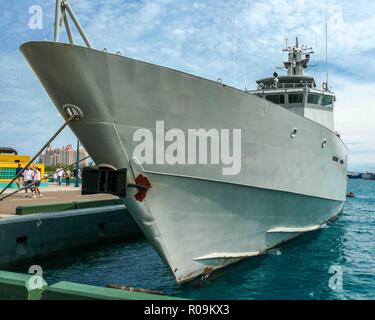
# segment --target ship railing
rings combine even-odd
[[[272,89],[288,89],[307,88],[314,88],[314,87],[313,83],[309,82],[306,82],[302,83],[278,83],[277,85],[275,84],[268,84],[261,86],[263,87],[259,86],[258,85],[259,89],[265,89],[263,90]]]

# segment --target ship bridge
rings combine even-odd
[[[312,48],[308,48],[304,46],[300,46],[297,37],[295,46],[287,47],[283,50],[288,53],[288,61],[283,63],[288,75],[281,76],[275,71],[272,77],[257,80],[257,89],[247,91],[247,93],[252,94],[281,106],[293,112],[317,122],[335,132],[333,115],[334,103],[336,100],[334,93],[329,90],[327,82],[323,83],[322,89],[318,89],[314,78],[304,75],[304,70],[308,68],[308,64],[313,53]]]

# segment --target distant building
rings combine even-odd
[[[65,166],[70,165],[76,162],[77,153],[71,144],[68,145],[61,148],[56,148],[48,147],[45,151],[39,158],[39,163],[43,163],[47,166],[51,166],[60,164]],[[80,160],[88,156],[87,151],[82,147],[79,152],[80,152]],[[87,160],[81,162],[80,165],[87,166],[88,164],[88,158]]]

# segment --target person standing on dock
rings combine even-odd
[[[23,178],[23,174],[21,174],[16,180],[16,184],[18,189],[21,189],[19,188],[23,187],[24,180]],[[18,162],[18,167],[16,169],[16,176],[18,176],[18,175],[23,169],[20,162],[19,164]]]
[[[66,186],[70,186],[71,172],[69,169],[69,167],[65,173]]]
[[[33,170],[29,167],[28,166],[24,172],[24,176],[25,192],[25,196],[27,196],[28,190],[29,188],[32,193],[33,197],[34,195],[34,188],[31,186],[30,186],[33,182],[33,174],[34,176]]]
[[[37,194],[40,199],[42,196],[42,195],[40,191],[41,177],[41,169],[37,167],[35,168],[34,169],[33,180],[35,191],[34,198]]]
[[[62,168],[58,167],[56,170],[57,180],[59,186],[63,185],[62,184],[62,179],[64,172]]]

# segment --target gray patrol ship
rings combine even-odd
[[[55,41],[35,41],[22,44],[21,50],[58,110],[65,119],[73,109],[81,116],[69,125],[99,167],[113,170],[128,169],[128,184],[139,188],[128,188],[122,199],[143,232],[169,267],[178,283],[186,283],[198,277],[207,278],[213,271],[243,259],[267,253],[269,249],[306,232],[318,230],[341,212],[346,201],[348,150],[335,130],[334,117],[335,96],[326,82],[320,90],[313,78],[304,74],[313,53],[311,49],[296,44],[285,48],[289,59],[284,63],[287,73],[284,77],[275,72],[271,77],[257,81],[257,89],[252,91],[240,90],[227,85],[161,66],[98,50],[93,49],[68,1],[57,0],[56,8]],[[199,129],[197,138],[209,138],[212,146],[221,136],[209,135],[210,130],[241,130],[241,169],[233,175],[223,175],[223,163],[212,161],[208,164],[145,162],[133,155],[139,143],[133,136],[140,130],[152,133],[154,146],[163,145],[165,137],[157,127],[162,120],[165,130],[176,129],[188,136],[191,129]],[[87,46],[81,46],[74,44],[68,20],[70,16]],[[59,34],[62,23],[66,26],[69,43],[59,43]],[[229,136],[230,145],[236,142]]]

